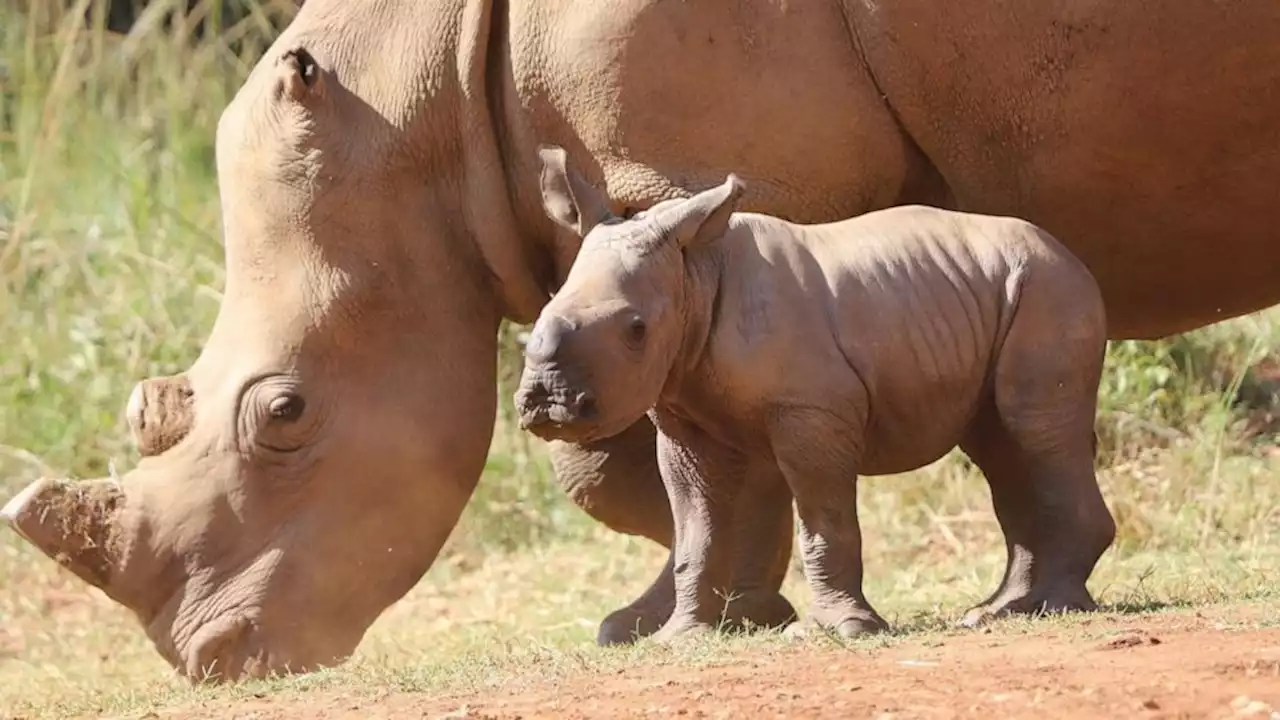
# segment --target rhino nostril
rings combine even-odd
[[[534,383],[520,388],[515,399],[518,405],[527,407],[539,404],[546,400],[548,396],[548,391],[544,384],[540,383]]]
[[[576,413],[581,419],[590,419],[594,418],[597,412],[597,401],[593,393],[587,392],[580,392],[575,398],[574,402]]]

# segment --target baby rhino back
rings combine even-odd
[[[823,228],[826,241],[818,243],[837,269],[831,278],[840,346],[866,389],[868,410],[860,471],[871,475],[903,472],[936,460],[958,444],[983,408],[994,408],[997,371],[1016,323],[1019,354],[1078,352],[1082,357],[1074,363],[1094,364],[1096,349],[1105,342],[1105,324],[1100,293],[1088,269],[1046,232],[1029,223],[1012,218],[977,215],[909,205],[876,212]]]

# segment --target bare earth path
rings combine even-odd
[[[779,644],[752,648],[695,665],[641,661],[629,667],[603,672],[586,670],[563,678],[513,677],[486,691],[432,697],[413,693],[361,694],[325,691],[238,701],[223,700],[166,711],[161,717],[279,720],[286,718],[556,718],[560,719],[681,717],[694,718],[1240,718],[1280,719],[1280,633],[1274,604],[1140,615],[1096,617],[1082,622],[1013,624],[993,631],[922,636],[874,649]]]

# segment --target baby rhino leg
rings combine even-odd
[[[664,418],[657,442],[659,466],[670,499],[675,531],[671,568],[674,577],[675,603],[669,619],[654,636],[655,642],[666,643],[682,635],[716,629],[726,618],[726,601],[733,572],[733,524],[735,505],[741,491],[746,468],[745,459],[735,451],[716,442],[700,430],[674,419]]]
[[[667,492],[662,481],[656,457],[656,428],[646,416],[622,433],[587,445],[552,440],[548,447],[557,478],[575,504],[615,531],[643,536],[668,547],[673,554],[673,525]],[[758,478],[754,468],[748,472],[747,484],[738,500],[739,511],[735,512],[735,565],[730,620],[739,626],[772,627],[794,619],[794,608],[779,591],[788,568],[792,543],[790,491],[774,467],[768,467],[766,476]],[[596,641],[602,645],[629,644],[655,633],[669,618],[675,604],[671,555],[649,587],[630,604],[612,612],[601,622]]]
[[[785,626],[797,619],[795,609],[779,591],[790,566],[792,543],[792,495],[784,477],[774,462],[752,460],[747,468],[742,489],[737,499],[733,517],[733,582],[726,614],[727,627],[736,630],[766,629]]]
[[[963,623],[973,627],[985,619],[1009,613],[1056,612],[1097,608],[1085,585],[1098,559],[1115,538],[1115,524],[1098,487],[1094,465],[1096,399],[1105,346],[1105,324],[1098,306],[1081,302],[1090,295],[1079,290],[1074,297],[1054,299],[1046,293],[1025,292],[996,364],[993,405],[980,414],[961,447],[984,472],[991,490],[994,508],[1006,539],[1008,558],[1003,582],[991,597],[967,613]]]
[[[799,542],[806,576],[813,598],[808,620],[788,628],[789,635],[804,635],[817,627],[847,637],[888,629],[888,625],[868,603],[862,590],[863,567],[856,499],[856,444],[851,441],[852,434],[833,424],[830,416],[816,411],[797,410],[789,412],[776,422],[772,434],[772,442],[778,463],[793,493],[799,518]]]
[[[756,463],[747,471],[745,484],[738,496],[732,518],[733,530],[732,547],[734,574],[723,624],[728,628],[738,630],[764,629],[785,626],[795,619],[796,613],[792,605],[779,591],[789,567],[792,544],[791,493],[776,467]],[[602,645],[628,644],[653,634],[667,622],[673,610],[675,599],[673,567],[677,551],[673,540],[668,559],[658,576],[644,593],[627,607],[614,611],[602,623],[596,641]]]

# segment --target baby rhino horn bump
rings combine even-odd
[[[105,589],[119,560],[116,515],[123,502],[124,492],[116,483],[106,480],[76,482],[42,479],[34,482],[5,504],[0,514],[17,532],[47,555],[85,581]]]

